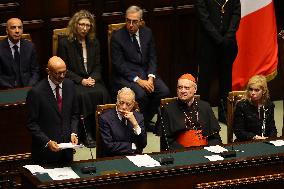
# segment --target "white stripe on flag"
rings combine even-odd
[[[272,2],[272,0],[240,0],[241,2],[241,17],[243,17],[262,8],[266,6]]]

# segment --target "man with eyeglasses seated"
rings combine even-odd
[[[144,116],[146,129],[150,131],[154,128],[149,124],[154,115],[157,111],[160,103],[160,99],[169,95],[169,89],[158,75],[157,72],[157,59],[154,41],[152,31],[147,27],[142,25],[142,16],[143,12],[142,9],[136,6],[131,6],[126,11],[126,26],[113,33],[111,41],[111,58],[114,69],[113,70],[113,80],[114,88],[116,91],[125,86],[130,88],[136,93],[136,100],[139,104],[141,112]]]
[[[135,111],[134,112],[135,102],[135,93],[129,88],[125,87],[118,91],[117,98],[116,107],[108,111],[101,115],[99,119],[100,131],[101,136],[103,143],[103,156],[108,156],[129,155],[138,153],[142,153],[143,149],[147,144],[147,137],[144,125],[143,115]]]
[[[177,92],[178,100],[174,102],[167,104],[162,110],[162,119],[161,124],[164,124],[160,127],[164,129],[166,148],[172,150],[187,147],[211,145],[216,145],[222,143],[221,139],[219,135],[220,127],[209,104],[207,102],[200,100],[194,98],[197,88],[196,82],[194,77],[190,74],[184,74],[178,79],[177,88]]]
[[[78,144],[77,131],[79,120],[78,114],[79,114],[77,101],[75,93],[75,87],[72,81],[68,79],[65,79],[66,70],[66,66],[64,62],[61,58],[55,56],[49,59],[47,67],[48,78],[44,79],[32,88],[28,93],[26,102],[28,110],[28,120],[27,127],[31,133],[32,137],[32,142],[31,155],[33,163],[38,164],[46,164],[50,163],[65,164],[72,162],[73,158],[73,150],[71,149],[60,150],[58,143],[69,143]]]

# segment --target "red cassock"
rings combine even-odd
[[[185,147],[200,146],[208,145],[208,142],[207,137],[203,136],[202,134],[202,130],[188,130],[183,132],[178,136],[177,141],[179,143]]]

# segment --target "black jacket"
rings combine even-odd
[[[247,100],[242,100],[237,103],[235,109],[234,116],[233,129],[238,141],[243,141],[252,140],[255,135],[259,135],[260,137],[262,134],[262,128],[264,115],[264,111],[265,109],[265,129],[264,136],[269,137],[275,137],[277,136],[277,132],[274,119],[274,104],[270,101],[267,102],[264,107],[264,110],[261,108],[259,114],[258,108],[252,104]]]

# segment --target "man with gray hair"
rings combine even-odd
[[[141,153],[145,147],[147,143],[147,137],[144,126],[144,120],[142,115],[138,112],[134,111],[135,105],[135,94],[130,88],[124,87],[118,91],[116,107],[108,111],[101,115],[99,119],[100,131],[101,136],[103,143],[103,156],[132,155],[130,154]]]
[[[136,6],[130,6],[126,12],[126,26],[113,33],[111,41],[111,58],[114,69],[113,70],[113,77],[114,89],[117,90],[125,86],[130,88],[136,93],[136,99],[139,104],[140,109],[144,116],[145,120],[145,125],[147,129],[151,130],[150,121],[157,112],[160,103],[160,99],[169,96],[169,90],[165,83],[161,80],[156,72],[157,70],[157,59],[153,35],[151,29],[143,25],[142,16],[142,9]]]

